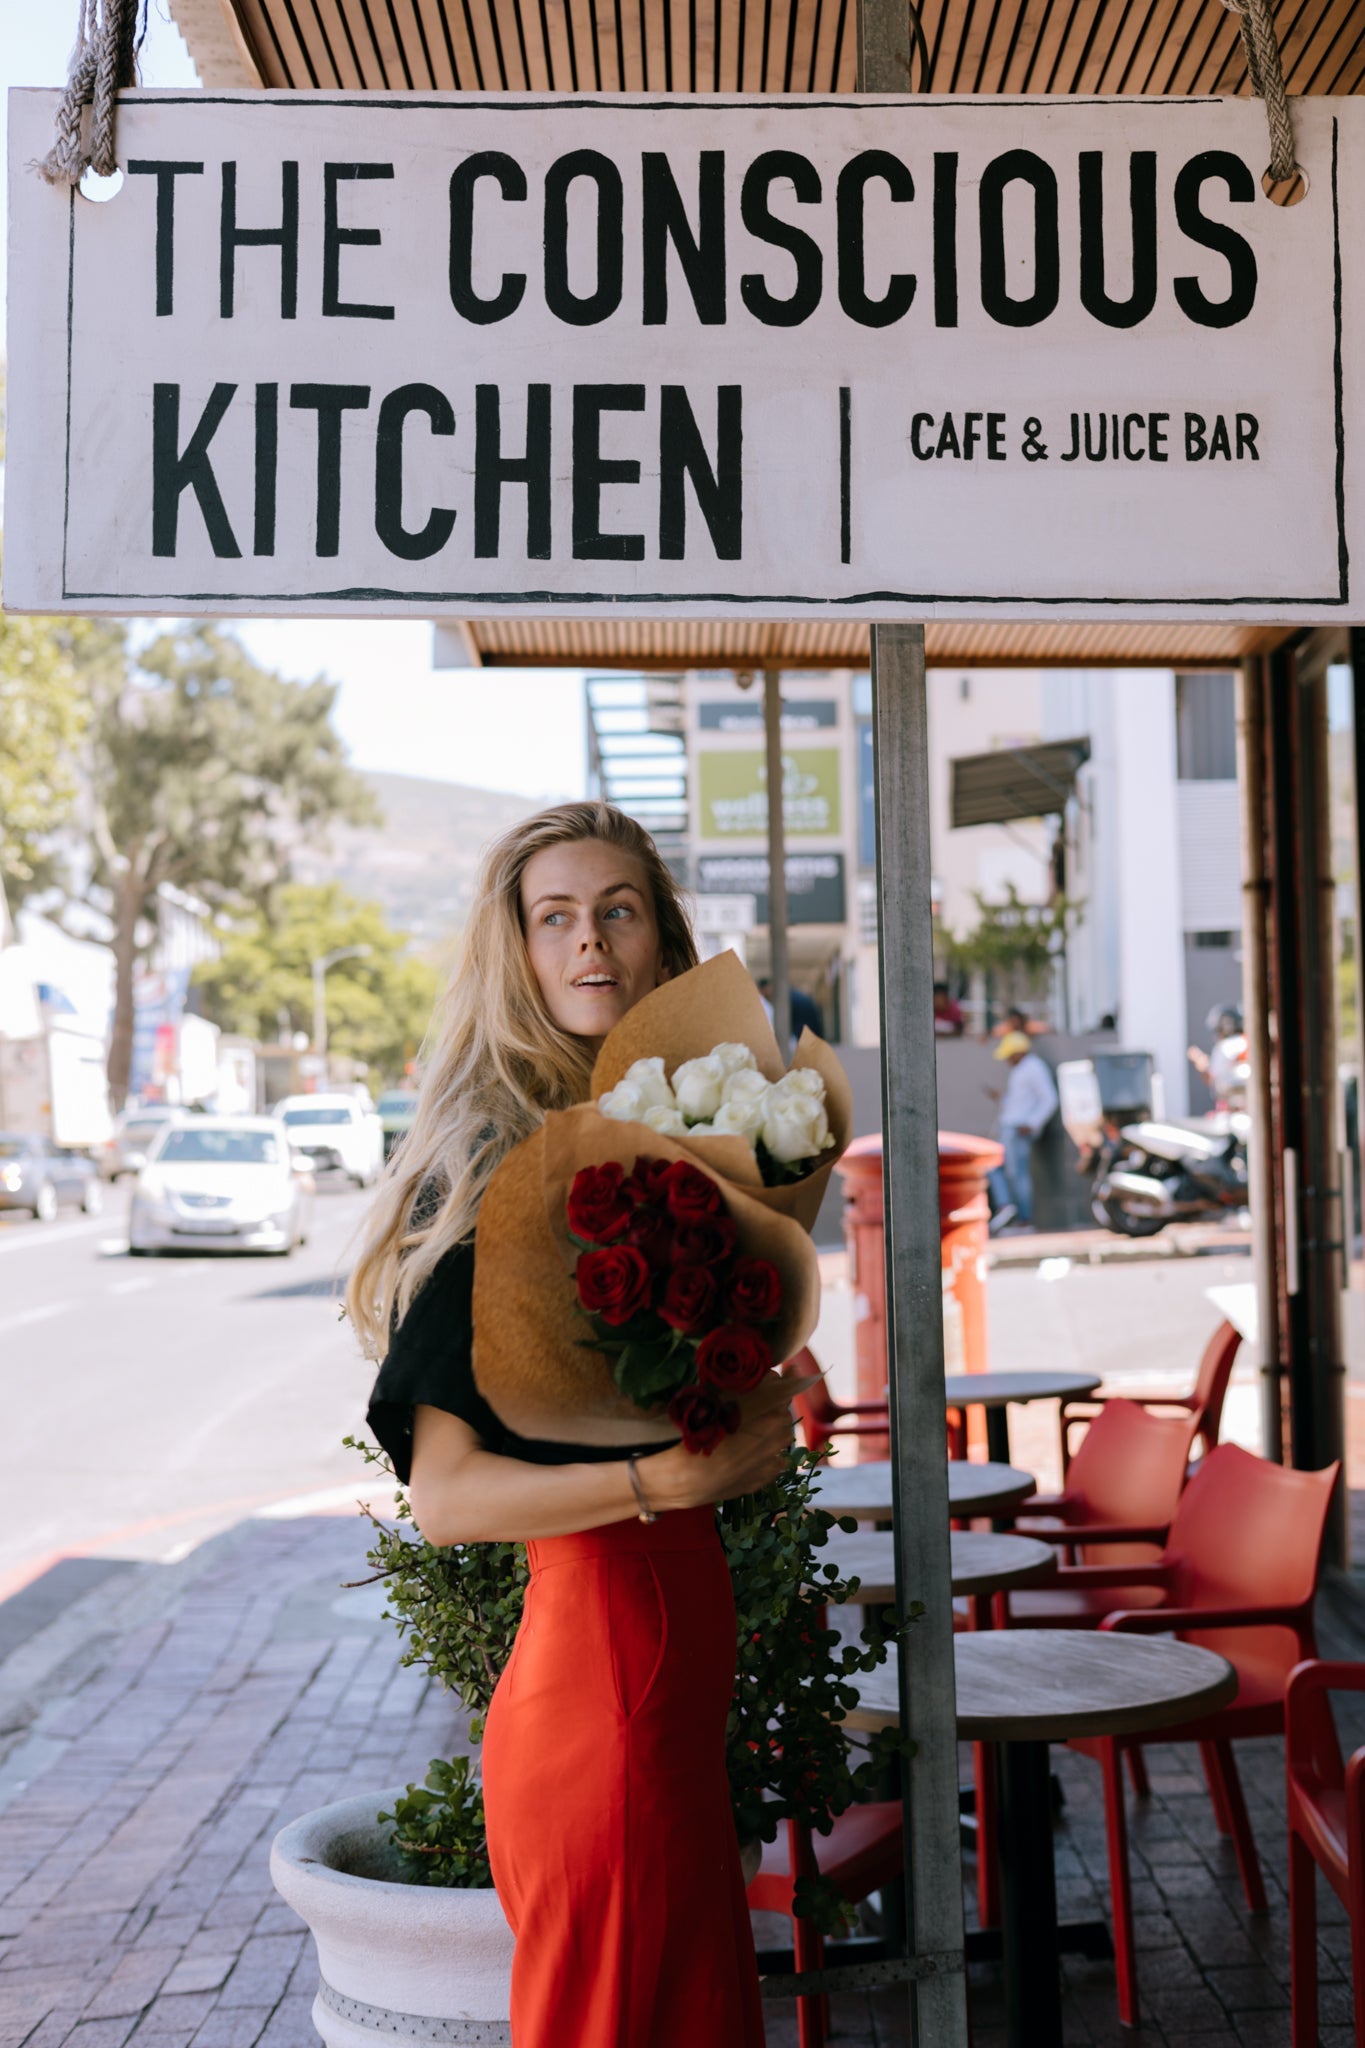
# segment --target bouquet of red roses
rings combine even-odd
[[[852,1129],[849,1083],[831,1049],[805,1033],[788,1076],[753,980],[728,951],[659,985],[617,1022],[597,1052],[588,1101],[556,1112],[503,1158],[483,1195],[476,1234],[473,1365],[478,1389],[507,1429],[523,1437],[609,1448],[685,1439],[695,1450],[713,1450],[739,1421],[739,1400],[770,1368],[796,1356],[817,1326],[820,1294],[819,1264],[810,1233],[833,1167]],[[782,1101],[820,1096],[819,1143],[796,1178],[772,1185],[751,1135],[731,1130],[702,1132],[680,1112],[673,1130],[621,1115],[623,1083],[642,1060],[688,1090],[716,1046],[752,1076],[745,1086]],[[614,1090],[616,1115],[603,1115],[601,1101]]]
[[[566,1200],[567,1233],[577,1252],[575,1279],[578,1305],[594,1333],[584,1344],[612,1359],[615,1384],[637,1406],[650,1411],[663,1406],[688,1450],[708,1455],[741,1420],[737,1397],[756,1388],[776,1362],[770,1340],[783,1306],[779,1269],[766,1258],[744,1255],[718,1183],[685,1160],[639,1157],[630,1173],[617,1161],[585,1166],[575,1175]]]

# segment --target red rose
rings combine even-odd
[[[713,1274],[703,1265],[686,1265],[674,1269],[669,1275],[659,1313],[664,1321],[684,1335],[694,1335],[705,1326],[716,1304],[719,1290]]]
[[[668,1167],[666,1178],[666,1192],[669,1211],[678,1222],[689,1223],[722,1215],[724,1208],[721,1192],[716,1183],[686,1161],[676,1161]]]
[[[584,1310],[613,1326],[622,1326],[649,1306],[651,1287],[650,1269],[639,1251],[627,1246],[613,1246],[583,1253],[576,1263],[576,1277],[579,1301]]]
[[[664,1201],[667,1193],[667,1180],[673,1163],[668,1160],[648,1158],[641,1156],[636,1158],[631,1176],[625,1183],[625,1190],[640,1202]]]
[[[780,1311],[782,1300],[781,1280],[776,1267],[765,1259],[749,1257],[739,1260],[733,1269],[728,1290],[728,1311],[735,1321],[746,1324],[760,1324],[773,1321]]]
[[[733,1253],[737,1239],[736,1226],[728,1216],[719,1215],[698,1221],[678,1224],[673,1231],[671,1257],[674,1266],[714,1265],[724,1261]]]
[[[698,1348],[696,1362],[697,1379],[704,1385],[726,1394],[746,1393],[758,1386],[773,1363],[770,1347],[755,1330],[741,1326],[731,1326],[712,1331],[703,1338]]]
[[[585,1167],[576,1174],[567,1199],[567,1218],[569,1230],[576,1237],[594,1243],[608,1242],[623,1235],[633,1213],[634,1203],[625,1186],[624,1168],[617,1162],[608,1162],[599,1167]]]
[[[667,1411],[669,1418],[680,1431],[685,1448],[690,1452],[710,1455],[739,1425],[740,1413],[737,1403],[723,1399],[711,1389],[699,1386],[690,1386],[681,1390],[670,1403]]]
[[[624,1243],[638,1250],[653,1270],[663,1270],[671,1264],[673,1229],[667,1211],[656,1203],[648,1203],[637,1208],[625,1233]]]

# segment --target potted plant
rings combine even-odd
[[[376,2040],[506,2043],[512,1941],[489,1878],[481,1793],[471,1757],[434,1760],[424,1783],[378,1798],[348,1800],[305,1816],[280,1832],[272,1851],[273,1882],[315,1932],[321,1969],[314,2021],[328,2048],[376,2048]],[[814,1504],[815,1454],[795,1449],[776,1485],[719,1509],[737,1609],[737,1682],[727,1732],[727,1761],[737,1826],[749,1870],[789,1816],[822,1833],[854,1798],[873,1790],[898,1746],[895,1736],[871,1738],[856,1762],[837,1718],[852,1697],[849,1680],[883,1662],[897,1630],[889,1612],[871,1617],[856,1644],[827,1627],[823,1608],[847,1600],[857,1587],[818,1555],[837,1519]],[[375,1534],[369,1555],[405,1644],[403,1663],[426,1665],[468,1708],[474,1744],[518,1626],[527,1573],[522,1546],[497,1543],[438,1549],[420,1538],[401,1489],[392,1525],[370,1514]],[[795,1906],[826,1933],[844,1928],[847,1908],[834,1888],[817,1879],[800,1881]],[[391,1471],[385,1455],[360,1439],[346,1439],[369,1463]]]

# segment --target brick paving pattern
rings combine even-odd
[[[105,1666],[47,1706],[0,1768],[0,2048],[314,2048],[310,2006],[317,1975],[311,1940],[268,1881],[269,1844],[280,1825],[320,1803],[421,1778],[430,1758],[463,1746],[464,1722],[451,1701],[421,1673],[400,1668],[397,1633],[339,1587],[364,1575],[365,1529],[349,1516],[254,1522],[224,1545],[161,1618],[132,1630]],[[1288,2048],[1282,1765],[1278,1743],[1242,1745],[1241,1767],[1273,1905],[1267,1917],[1247,1914],[1228,1845],[1217,1836],[1196,1758],[1174,1750],[1149,1750],[1153,1797],[1132,1810],[1132,1849],[1146,2022],[1138,2032],[1120,2033],[1109,1965],[1068,1962],[1065,2043],[1148,2048]],[[1091,1917],[1106,1907],[1104,1830],[1098,1770],[1084,1758],[1053,1751],[1067,1799],[1056,1837],[1062,1912]],[[1349,1954],[1343,1916],[1328,1897],[1321,1914],[1323,2044],[1334,2048],[1350,2042]],[[850,2048],[904,2048],[904,1991],[833,2000],[834,2039]],[[1001,1998],[997,1970],[973,1968],[974,2048],[1000,2048]],[[794,2008],[769,2007],[769,2048],[795,2048]],[[1346,1601],[1322,1647],[1361,1655]]]

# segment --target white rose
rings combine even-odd
[[[741,1070],[757,1069],[757,1061],[752,1051],[747,1045],[735,1043],[723,1043],[713,1048],[711,1058],[720,1062],[724,1073],[727,1077]]]
[[[642,1121],[645,1112],[646,1104],[641,1091],[632,1084],[623,1081],[614,1089],[602,1095],[598,1100],[599,1111],[608,1118],[625,1121]]]
[[[679,1137],[687,1134],[688,1127],[680,1111],[674,1106],[656,1104],[645,1111],[640,1120],[651,1130],[661,1135]]]
[[[721,1104],[725,1073],[720,1061],[712,1054],[686,1061],[676,1069],[673,1078],[673,1088],[679,1109],[689,1123],[709,1122]]]
[[[716,1134],[737,1135],[755,1141],[761,1134],[764,1121],[764,1099],[749,1101],[733,1099],[722,1103],[713,1120],[713,1129]]]
[[[791,1164],[816,1156],[830,1145],[831,1135],[823,1102],[803,1089],[784,1089],[780,1083],[773,1086],[765,1105],[762,1138],[768,1153],[779,1163]]]
[[[726,1104],[735,1103],[750,1105],[765,1102],[771,1086],[764,1076],[755,1069],[741,1069],[730,1075],[723,1085],[722,1102]]]
[[[675,1096],[666,1076],[663,1057],[637,1059],[628,1069],[622,1080],[639,1089],[646,1107],[675,1107]]]
[[[815,1068],[797,1068],[790,1069],[776,1085],[779,1090],[796,1095],[806,1095],[823,1103],[825,1099],[825,1084],[823,1078]]]
[[[686,1127],[686,1135],[690,1138],[702,1138],[717,1134],[715,1128],[712,1123],[703,1121]]]

